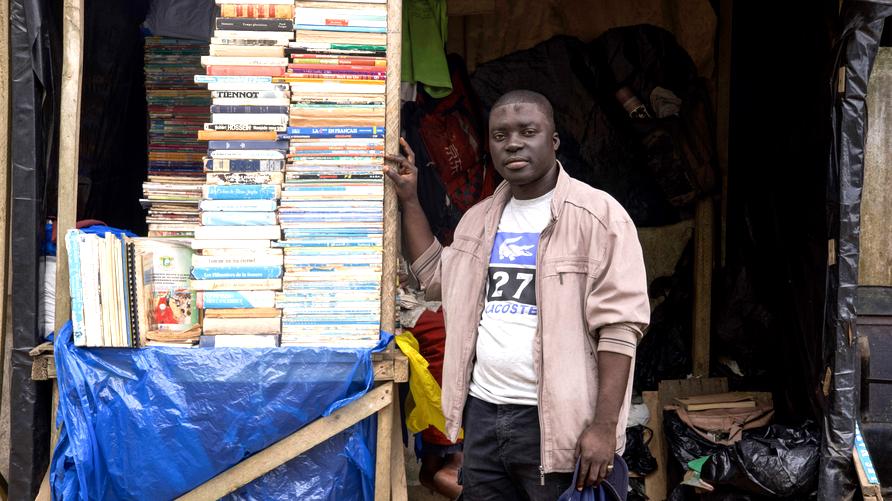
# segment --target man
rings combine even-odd
[[[442,405],[450,438],[455,440],[464,422],[463,496],[466,501],[505,499],[555,500],[569,485],[578,459],[581,468],[576,488],[598,483],[613,469],[615,454],[623,449],[631,388],[631,370],[635,348],[650,318],[645,273],[635,226],[623,208],[608,195],[570,178],[555,157],[560,141],[555,129],[552,107],[543,95],[528,91],[512,91],[501,97],[492,107],[489,124],[489,143],[493,164],[504,180],[493,195],[468,210],[456,229],[453,244],[445,249],[434,239],[416,196],[417,174],[412,150],[401,140],[406,156],[387,157],[397,168],[385,167],[402,204],[404,245],[413,270],[430,298],[442,298],[447,332]]]

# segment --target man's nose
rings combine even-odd
[[[515,136],[511,136],[506,143],[506,150],[511,152],[515,152],[523,147],[523,143]]]

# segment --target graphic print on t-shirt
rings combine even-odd
[[[491,252],[487,286],[487,302],[484,314],[513,317],[537,314],[535,289],[536,259],[540,233],[526,233],[498,232]]]

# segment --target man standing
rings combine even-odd
[[[500,98],[492,108],[489,123],[489,144],[494,166],[505,180],[493,195],[468,210],[456,229],[452,245],[444,249],[433,237],[417,197],[417,171],[412,150],[401,140],[406,156],[387,157],[397,168],[384,167],[393,182],[402,206],[405,246],[412,268],[429,297],[442,299],[447,333],[443,378],[443,407],[449,437],[454,440],[465,423],[463,494],[466,501],[508,499],[554,500],[568,487],[578,458],[581,467],[577,488],[602,481],[613,468],[615,453],[623,450],[631,387],[632,367],[636,346],[650,318],[643,261],[635,227],[625,210],[610,196],[569,177],[554,156],[560,144],[550,103],[540,93],[513,90]]]

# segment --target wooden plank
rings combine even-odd
[[[75,227],[77,215],[77,191],[82,72],[83,30],[84,21],[83,0],[64,0],[63,11],[63,57],[61,91],[58,194],[56,230],[57,237],[57,261],[55,307],[55,328],[56,332],[70,319],[70,299],[67,252],[64,236],[67,230]]]
[[[327,416],[314,421],[298,431],[248,458],[177,499],[183,501],[209,501],[218,499],[230,493],[303,453],[387,406],[392,402],[393,396],[392,384],[385,384],[374,389],[359,399]]]
[[[384,408],[378,413],[377,432],[376,464],[375,469],[375,501],[390,501],[391,493],[391,457],[393,426],[393,402],[388,407]],[[393,383],[386,383],[382,386],[393,388]]]
[[[387,154],[397,154],[399,150],[400,124],[400,100],[402,21],[402,3],[396,0],[392,0],[387,3],[388,16],[387,61],[385,139],[385,150]],[[392,182],[385,175],[383,249],[384,253],[382,276],[381,311],[381,329],[387,332],[394,333],[396,309],[397,265],[400,248],[397,238],[400,221],[396,194]]]
[[[717,378],[694,378],[679,380],[665,380],[660,382],[658,386],[660,402],[660,410],[666,406],[673,403],[676,397],[691,396],[719,393],[723,393],[728,391],[728,384],[727,379],[723,377]]]
[[[694,299],[693,314],[692,351],[693,373],[694,377],[709,377],[710,351],[712,278],[714,257],[714,208],[712,199],[708,198],[698,202],[695,215]]]
[[[889,230],[889,223],[892,219],[892,177],[892,144],[892,47],[879,47],[868,85],[867,106],[868,125],[865,151],[863,191],[861,210],[861,248],[858,285],[867,285],[892,287],[892,234]]]
[[[405,447],[402,440],[401,415],[401,411],[398,397],[391,406],[393,413],[392,421],[391,446],[391,479],[392,501],[408,501],[408,494],[407,477],[405,461]]]
[[[0,36],[0,40],[3,48],[0,52],[0,135],[3,139],[3,143],[0,147],[0,251],[3,259],[0,265],[0,408],[3,408],[3,381],[6,371],[7,301],[8,297],[7,284],[10,277],[8,273],[10,244],[9,235],[10,203],[9,205],[11,172],[10,167],[10,112],[11,108],[10,97],[10,61],[9,16],[9,1],[3,0],[0,4]],[[0,474],[0,495],[5,499],[6,480]]]
[[[723,267],[726,259],[727,247],[728,186],[729,172],[730,113],[731,69],[732,47],[732,22],[733,0],[719,0],[717,36],[717,81],[716,104],[716,141],[718,165],[721,176],[720,255],[720,262]]]
[[[644,391],[642,394],[644,402],[648,409],[650,416],[647,426],[652,430],[653,436],[648,447],[657,462],[657,469],[645,478],[645,494],[650,501],[665,501],[667,497],[668,482],[667,473],[668,450],[663,429],[662,407],[660,404],[659,393],[654,391]]]

